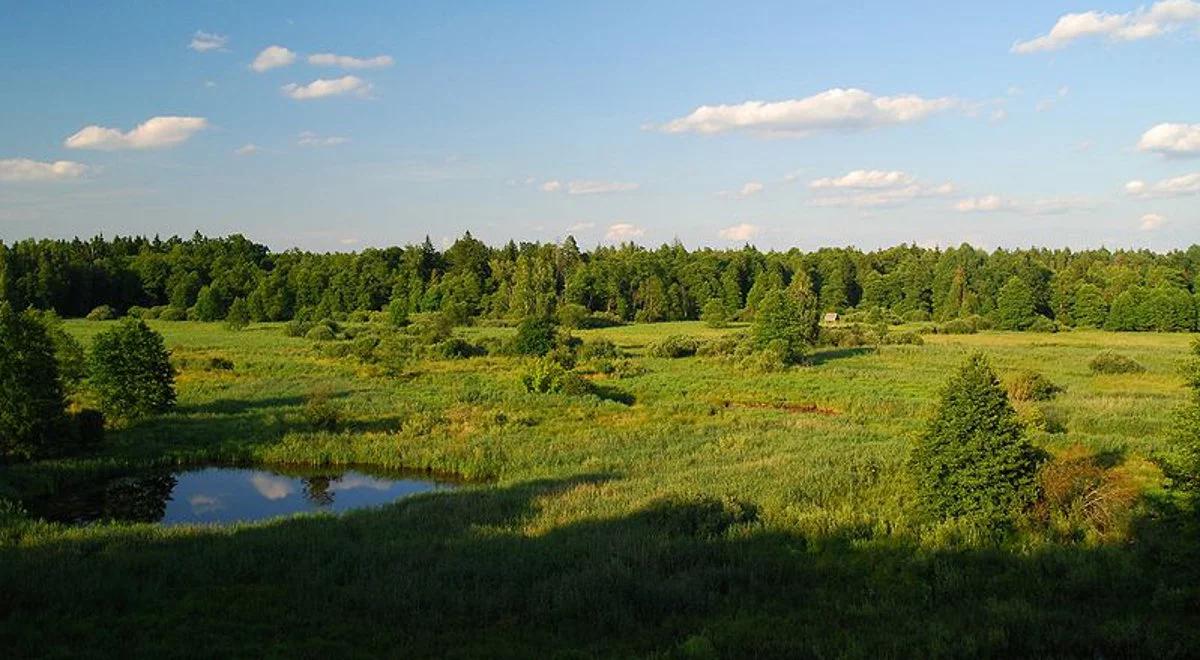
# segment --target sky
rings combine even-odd
[[[905,242],[926,245],[1185,248],[1200,237],[1200,1],[1124,2],[638,2],[278,2],[131,3],[0,2],[0,238],[242,233],[277,250],[343,251],[431,240],[445,246],[466,231],[489,243],[575,239],[584,247],[622,242],[775,249],[854,245],[866,250]]]

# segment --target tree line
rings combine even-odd
[[[242,236],[173,238],[120,237],[65,240],[31,239],[0,245],[0,298],[17,309],[42,308],[69,317],[85,316],[100,307],[170,319],[220,320],[231,312],[258,322],[333,317],[361,310],[390,309],[399,314],[440,311],[462,322],[475,318],[513,319],[558,314],[590,315],[618,322],[649,322],[696,319],[719,304],[729,318],[751,319],[768,293],[800,283],[815,295],[821,312],[887,312],[893,319],[946,321],[977,316],[990,319],[997,327],[1018,330],[1052,324],[1118,330],[1196,331],[1200,267],[1200,245],[1165,253],[1142,250],[998,249],[990,252],[966,244],[946,249],[904,245],[869,252],[847,247],[763,252],[753,247],[688,250],[677,242],[650,249],[629,243],[582,250],[571,236],[560,243],[511,242],[494,248],[467,233],[442,251],[430,242],[350,253],[275,252]]]

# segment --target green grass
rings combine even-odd
[[[476,484],[340,517],[312,516],[218,529],[116,524],[73,529],[0,514],[0,641],[20,655],[220,655],[540,657],[575,649],[580,657],[793,655],[1195,655],[1200,621],[1192,527],[1167,510],[1153,458],[1185,393],[1175,368],[1186,353],[1187,335],[1103,333],[927,335],[927,345],[818,350],[811,366],[758,374],[717,359],[643,357],[645,346],[671,333],[707,337],[727,333],[696,322],[628,326],[578,332],[585,339],[606,337],[632,353],[646,373],[602,382],[632,398],[632,405],[602,398],[527,394],[519,383],[520,359],[499,357],[415,362],[394,378],[352,359],[321,358],[312,343],[267,324],[232,333],[218,324],[154,323],[181,364],[178,411],[110,432],[106,446],[93,455],[0,468],[0,497],[17,498],[75,473],[154,463],[236,462],[369,464],[461,473]],[[1065,420],[1066,433],[1032,432],[1034,442],[1054,452],[1075,444],[1112,456],[1145,494],[1126,533],[1068,540],[1024,529],[998,543],[978,540],[968,528],[923,526],[914,520],[903,465],[911,440],[921,429],[947,376],[974,350],[987,352],[1001,376],[1037,369],[1065,390],[1047,406]],[[306,394],[327,387],[346,418],[338,433],[312,430],[302,414]],[[1148,367],[1144,374],[1091,376],[1086,362],[1102,348],[1124,353]],[[105,323],[71,321],[68,330],[85,341]],[[205,371],[199,365],[213,355],[233,360],[233,371]],[[502,336],[513,330],[481,327],[464,334]]]

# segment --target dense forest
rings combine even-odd
[[[19,308],[52,309],[64,316],[83,316],[100,306],[168,319],[222,320],[236,300],[257,321],[331,317],[360,310],[379,310],[389,305],[404,313],[443,311],[461,320],[476,318],[508,319],[572,311],[614,321],[650,322],[699,318],[706,304],[719,300],[729,315],[750,318],[764,295],[804,277],[825,312],[886,312],[891,319],[944,321],[978,315],[1007,330],[1058,325],[1122,330],[1196,331],[1200,284],[1200,245],[1173,252],[1046,249],[984,251],[966,244],[945,250],[906,245],[868,252],[852,248],[826,248],[815,251],[762,252],[754,248],[688,250],[678,243],[651,250],[631,244],[581,251],[572,237],[560,243],[515,243],[492,248],[466,234],[441,252],[427,238],[421,245],[321,254],[292,250],[276,253],[239,235],[220,238],[96,237],[89,240],[26,240],[0,245],[0,298]]]

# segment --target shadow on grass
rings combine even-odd
[[[62,537],[18,520],[0,520],[0,642],[15,657],[47,655],[365,657],[402,653],[408,657],[866,657],[1195,656],[1200,647],[1195,524],[1165,505],[1150,511],[1135,525],[1135,542],[1121,547],[1052,546],[1017,553],[997,548],[934,550],[872,535],[858,525],[811,537],[776,531],[759,522],[754,505],[698,496],[661,498],[633,512],[542,527],[542,507],[602,496],[606,474],[437,493],[338,517],[306,517],[257,526],[158,534],[144,528],[101,528]]]
[[[260,399],[218,399],[207,403],[177,406],[173,412],[181,415],[196,414],[239,414],[259,410],[274,408],[298,407],[304,404],[305,400],[304,396],[291,396]],[[333,397],[346,397],[348,392],[340,392],[329,396]]]
[[[636,403],[636,397],[632,394],[622,390],[614,386],[593,381],[591,385],[592,394],[603,400],[619,403],[630,407]]]
[[[807,362],[813,366],[819,366],[828,362],[835,360],[848,358],[871,354],[876,350],[872,347],[865,347],[837,348],[829,348],[819,349],[807,356]]]

